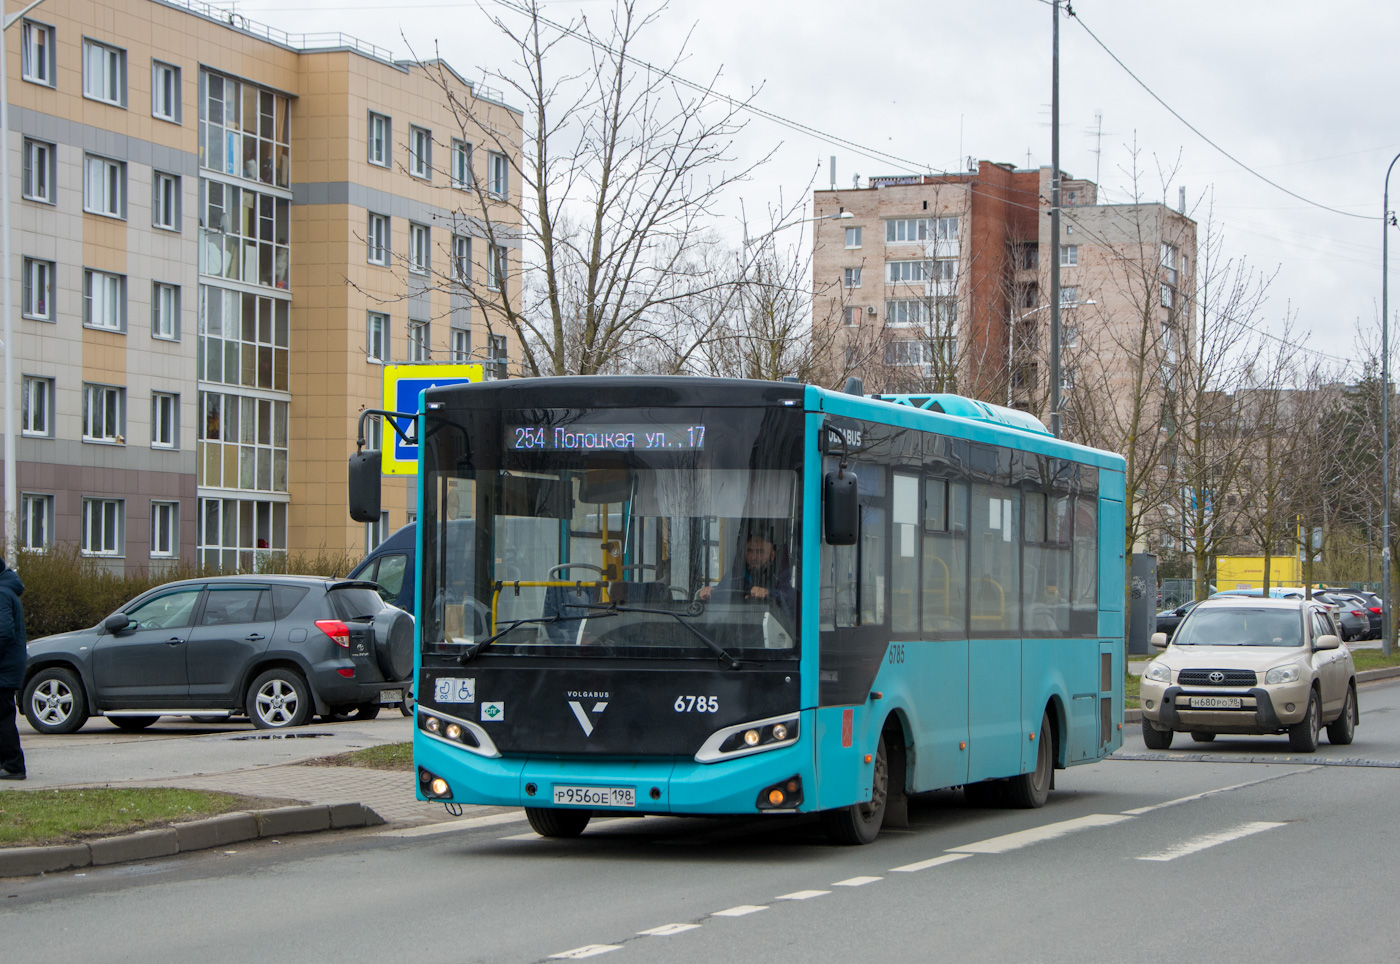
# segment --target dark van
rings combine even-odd
[[[380,594],[389,603],[411,613],[414,611],[413,600],[415,577],[416,523],[409,523],[395,532],[383,542],[354,569],[349,578],[372,581],[380,585]]]

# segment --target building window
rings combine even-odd
[[[452,239],[452,265],[453,279],[462,285],[469,285],[471,281],[471,240],[468,236],[454,235]]]
[[[196,528],[199,565],[219,569],[253,571],[259,562],[277,557],[286,558],[287,505],[283,502],[228,498],[200,498]]]
[[[502,245],[488,245],[487,282],[488,289],[503,292],[506,278],[508,265],[507,258],[507,249]]]
[[[152,307],[152,335],[156,338],[170,340],[178,340],[180,336],[179,316],[180,306],[180,290],[179,286],[157,282],[153,284]]]
[[[859,325],[861,316],[863,309],[857,306],[848,306],[843,309],[843,322],[846,327],[853,327]]]
[[[1077,306],[1079,302],[1078,290],[1077,286],[1062,286],[1060,289],[1060,304],[1063,306]]]
[[[1060,247],[1060,266],[1076,266],[1078,263],[1078,245],[1066,245]]]
[[[199,394],[196,463],[196,484],[203,487],[286,493],[288,489],[288,402],[233,394],[205,391]]]
[[[372,552],[389,536],[389,511],[381,511],[379,519],[375,522],[366,524],[366,534],[365,549],[366,553]]]
[[[118,106],[126,106],[126,50],[86,39],[83,42],[83,92],[85,97]]]
[[[1169,309],[1174,306],[1175,296],[1174,288],[1167,284],[1161,284],[1161,306]]]
[[[22,315],[27,318],[49,321],[53,320],[52,288],[56,266],[51,262],[30,258],[24,258],[23,266]]]
[[[427,226],[410,222],[409,228],[409,271],[420,274],[427,274],[430,267],[430,232]]]
[[[471,352],[471,334],[469,330],[453,328],[451,332],[451,343],[450,347],[451,361],[456,362],[466,362],[470,360]]]
[[[431,360],[431,334],[429,322],[417,322],[411,321],[408,328],[409,350],[409,360],[415,362],[423,362]]]
[[[862,227],[847,227],[845,230],[845,247],[849,249],[862,247]]]
[[[503,153],[489,152],[488,157],[488,181],[489,193],[497,198],[504,199],[509,198],[509,167],[507,158]]]
[[[285,290],[289,290],[289,247],[290,199],[205,178],[199,178],[199,208],[200,228],[199,271],[204,274]]]
[[[366,340],[366,351],[368,360],[384,363],[389,360],[388,342],[389,336],[389,318],[387,314],[372,311],[367,313]]]
[[[157,171],[154,175],[152,206],[153,226],[167,230],[180,231],[181,185],[181,177]]]
[[[919,283],[930,279],[932,262],[920,260],[914,261],[897,261],[887,262],[887,282],[891,284],[900,283]]]
[[[919,340],[907,340],[899,339],[889,341],[885,347],[885,364],[892,366],[919,366],[930,364],[933,359],[932,347],[929,343]]]
[[[452,142],[451,159],[451,183],[454,188],[463,189],[471,188],[473,181],[471,163],[472,145],[455,138]]]
[[[50,203],[55,203],[53,187],[56,175],[56,151],[53,144],[26,138],[23,143],[23,167],[22,190],[24,199]]]
[[[119,218],[125,218],[126,166],[124,162],[86,154],[84,160],[85,173],[84,184],[84,211]]]
[[[859,267],[848,267],[843,270],[843,283],[845,288],[857,288],[861,286],[861,275],[862,269]]]
[[[928,320],[928,303],[922,300],[887,300],[885,304],[885,321],[887,326],[894,327],[908,327],[923,326]]]
[[[234,177],[243,178],[290,190],[290,137],[289,102],[287,97],[207,70],[201,70],[199,76],[199,167]]]
[[[88,327],[121,332],[125,331],[126,306],[125,301],[125,276],[84,269],[84,307],[83,324]]]
[[[26,20],[22,22],[21,39],[22,76],[24,80],[51,87],[55,86],[55,56],[54,27]]]
[[[367,259],[369,263],[387,266],[389,262],[390,252],[390,222],[388,217],[383,215],[371,213],[368,215],[367,238]]]
[[[180,82],[181,72],[179,67],[153,60],[152,65],[152,116],[178,124],[181,120],[181,89]]]
[[[391,122],[389,117],[371,112],[369,116],[368,147],[368,159],[369,163],[384,167],[389,167],[391,160]]]
[[[886,243],[910,243],[934,240],[945,241],[953,241],[959,237],[959,219],[955,217],[942,217],[940,218],[923,218],[891,219],[886,221]]]
[[[83,384],[83,441],[119,444],[124,444],[124,423],[125,419],[124,404],[124,389],[119,387]]]
[[[1163,267],[1167,284],[1174,286],[1178,283],[1177,265],[1178,261],[1178,251],[1176,246],[1166,243],[1161,244],[1161,266]]]
[[[432,171],[431,160],[432,134],[429,130],[411,125],[409,141],[409,173],[416,177],[430,180]]]
[[[151,557],[173,558],[178,552],[178,502],[151,502]]]
[[[52,543],[53,496],[49,495],[29,494],[22,494],[20,509],[20,534],[21,546],[25,549],[37,552],[44,552]]]
[[[506,370],[509,359],[508,344],[506,335],[489,335],[488,361],[496,366],[496,378],[506,378]]]
[[[39,377],[23,376],[21,388],[21,435],[32,437],[52,437],[53,428],[51,416],[54,392],[54,383],[52,379]]]
[[[179,395],[159,392],[153,392],[152,397],[151,430],[151,447],[156,448],[174,448],[178,446],[178,429]]]
[[[84,498],[82,504],[81,552],[88,555],[121,555],[124,532],[124,501],[117,499]]]
[[[289,388],[289,301],[247,292],[238,292],[211,286],[199,286],[199,342],[197,352],[197,377],[203,380],[237,386],[286,392]]]
[[[1038,268],[1039,257],[1038,259],[1039,250],[1038,245],[1033,242],[1031,243],[1025,243],[1019,246],[1020,255],[1019,260],[1019,268],[1024,269],[1033,270]]]

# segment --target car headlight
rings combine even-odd
[[[1301,674],[1301,668],[1297,663],[1272,668],[1266,673],[1265,684],[1279,684],[1299,681]]]
[[[1152,661],[1147,667],[1143,675],[1143,679],[1157,682],[1170,683],[1171,679],[1171,671],[1168,666],[1158,661]]]

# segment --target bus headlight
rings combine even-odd
[[[696,762],[709,763],[779,748],[793,744],[800,735],[799,718],[795,714],[744,723],[718,730],[709,736],[695,756]]]

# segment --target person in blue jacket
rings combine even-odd
[[[19,598],[25,589],[16,571],[7,567],[0,557],[0,780],[22,780],[26,778],[26,768],[17,726],[16,711],[17,698],[23,682],[27,659],[25,621],[22,603]]]

